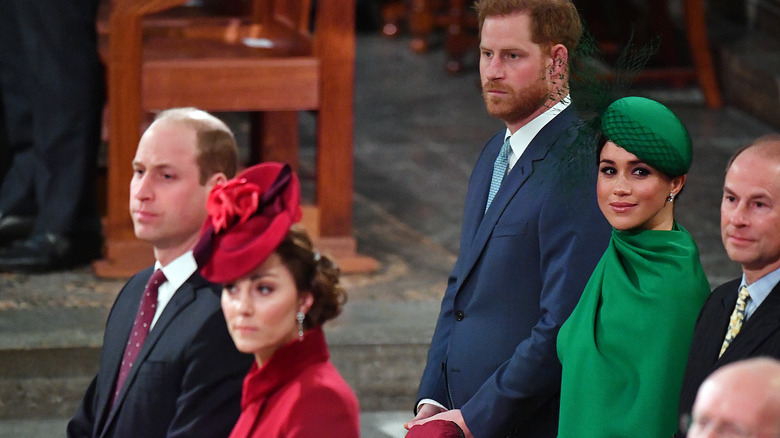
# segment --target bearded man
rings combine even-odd
[[[480,26],[480,73],[487,112],[507,126],[485,144],[471,176],[466,197],[459,257],[449,279],[418,394],[415,419],[406,424],[408,430],[439,419],[456,423],[466,437],[506,437],[511,436],[556,437],[557,429],[561,368],[556,355],[557,332],[576,305],[586,283],[607,244],[611,229],[597,207],[595,191],[595,142],[582,141],[581,124],[571,105],[568,83],[568,61],[581,36],[581,22],[575,6],[568,0],[481,0],[476,3]]]

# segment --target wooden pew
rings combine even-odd
[[[108,43],[104,50],[107,72],[109,114],[105,232],[106,236],[105,258],[92,264],[96,274],[107,277],[126,277],[152,261],[150,246],[136,240],[128,211],[129,185],[132,175],[131,163],[141,134],[151,113],[171,107],[192,106],[215,112],[249,112],[253,114],[254,138],[255,157],[265,160],[286,161],[297,167],[297,111],[315,111],[317,116],[316,145],[315,205],[305,209],[305,225],[322,251],[332,254],[346,272],[375,270],[379,265],[372,259],[358,255],[352,232],[353,149],[353,96],[355,41],[354,28],[355,0],[320,1],[314,6],[313,23],[309,22],[311,1],[253,0],[242,15],[211,15],[209,10],[183,7],[187,0],[112,0],[104,32],[108,33]]]

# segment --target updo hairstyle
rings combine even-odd
[[[284,239],[275,250],[292,275],[299,293],[310,292],[313,297],[313,303],[304,321],[304,327],[308,329],[320,326],[325,322],[338,316],[347,300],[347,294],[345,290],[339,283],[340,269],[330,258],[315,251],[308,235],[301,227],[294,225],[288,232]]]

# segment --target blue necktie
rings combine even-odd
[[[493,171],[490,188],[485,209],[486,213],[501,185],[503,179],[507,172],[508,164],[508,158],[511,150],[510,139],[512,137],[507,137],[494,163]]]

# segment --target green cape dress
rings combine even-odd
[[[672,230],[613,231],[609,246],[594,271],[575,310],[560,330],[557,346],[558,355],[563,367],[559,431],[559,438],[570,437],[584,438],[671,437],[678,429],[677,408],[679,395],[694,327],[699,311],[710,291],[709,285],[701,266],[697,246],[688,232],[676,223]]]

